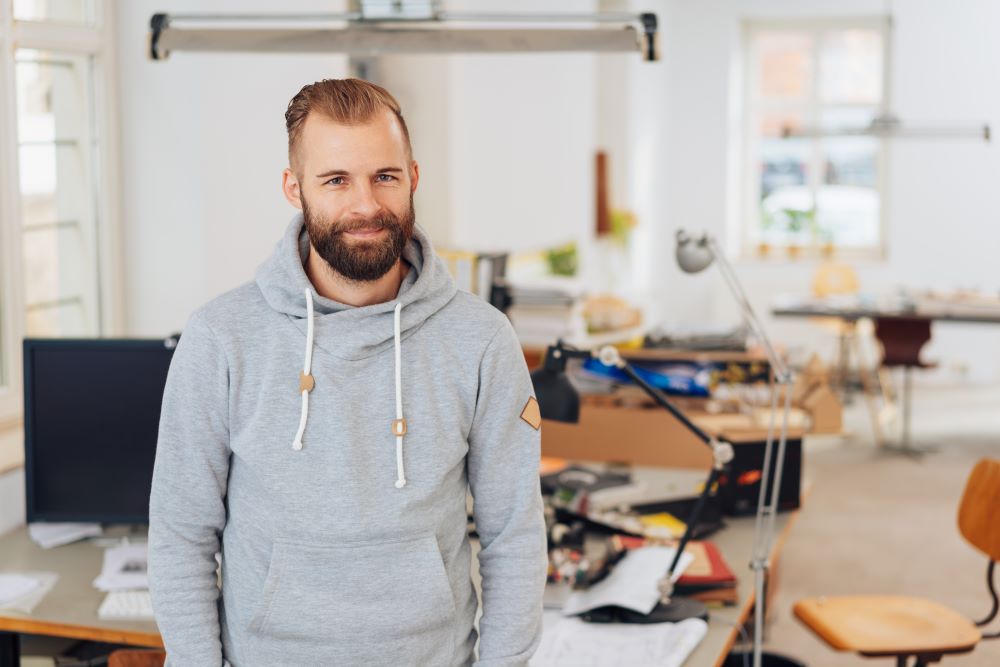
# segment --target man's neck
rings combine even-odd
[[[374,281],[366,282],[351,281],[331,268],[311,245],[305,266],[306,274],[317,293],[326,298],[348,305],[358,307],[388,302],[396,298],[403,280],[409,268],[408,264],[401,258],[380,278]]]

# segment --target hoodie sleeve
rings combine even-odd
[[[482,581],[483,611],[480,623],[479,667],[511,667],[527,665],[540,640],[543,595],[547,568],[547,548],[539,476],[540,442],[539,419],[529,403],[534,403],[534,393],[521,348],[509,321],[505,320],[488,345],[481,361],[477,402],[469,439],[468,470],[470,487],[474,501],[474,517],[481,544],[479,559]]]
[[[185,329],[171,362],[163,398],[149,510],[149,580],[156,621],[168,654],[168,665],[219,667],[223,662],[217,601],[219,596],[215,559],[226,517],[225,501],[229,463],[229,382],[226,356],[202,314],[196,312]]]

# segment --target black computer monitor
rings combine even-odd
[[[25,339],[23,344],[26,511],[28,522],[55,521],[148,524],[148,507],[163,390],[176,338],[153,340],[119,339]]]

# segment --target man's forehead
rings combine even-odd
[[[389,166],[388,160],[395,166],[404,166],[408,161],[408,153],[405,140],[398,122],[390,110],[386,110],[366,122],[354,123],[344,123],[320,114],[312,113],[306,119],[299,140],[298,152],[302,159],[325,171],[331,169],[349,169],[348,163],[356,168],[365,166],[375,168]]]

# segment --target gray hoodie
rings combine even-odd
[[[476,597],[471,580],[466,515],[467,487],[473,495],[484,591],[478,662],[482,667],[526,665],[539,640],[546,550],[538,474],[540,440],[531,383],[517,339],[506,317],[477,297],[458,290],[419,227],[403,255],[411,267],[394,302],[352,308],[315,294],[302,266],[309,244],[299,215],[253,281],[214,299],[193,314],[176,349],[165,389],[150,504],[149,567],[154,610],[172,667],[311,665],[467,665],[474,661]],[[221,598],[216,579],[215,552],[221,551]]]

